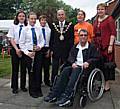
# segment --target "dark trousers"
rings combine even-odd
[[[55,86],[53,86],[53,90],[52,90],[56,97],[60,97],[63,92],[66,96],[70,96],[72,93],[76,82],[78,78],[79,74],[83,72],[80,72],[83,70],[81,69],[83,68],[79,67],[73,69],[70,65],[69,67],[65,67],[61,73],[60,76],[56,82]]]
[[[42,65],[41,67],[42,63],[41,65],[42,61],[41,58],[42,60],[42,56],[41,51],[37,51],[35,55],[34,60],[26,55],[24,53],[24,60],[26,64],[28,70],[29,76],[29,93],[33,95],[34,94],[42,93],[41,92],[41,77],[42,79],[41,75],[42,71],[41,73]],[[32,70],[33,68],[33,72]]]
[[[33,92],[38,93],[40,93],[41,89],[41,83],[42,79],[41,81],[42,77],[42,52],[41,51],[37,51],[35,54],[34,62],[33,67],[33,81],[34,79],[32,88]]]
[[[15,49],[13,47],[11,50],[11,54],[12,68],[12,72],[11,87],[13,89],[18,89],[18,81],[19,69],[19,65],[20,67],[20,87],[21,89],[25,88],[26,84],[26,68],[23,57],[19,58],[17,54],[16,53]]]
[[[55,77],[58,73],[59,66],[65,62],[67,60],[65,58],[57,57],[52,57],[52,71],[51,80],[52,84],[53,84]]]
[[[49,56],[49,57],[46,57],[46,55],[49,49],[48,47],[44,47],[42,48],[42,67],[44,71],[44,82],[45,84],[50,83],[49,77],[50,77],[49,70],[50,69],[51,57]],[[42,78],[41,78],[41,83],[42,83]],[[41,77],[42,77],[42,73],[41,73]],[[41,71],[42,72],[42,71]]]
[[[28,57],[27,55],[23,54],[23,58],[25,63],[25,65],[28,71],[29,76],[28,74],[29,78],[29,91],[30,93],[33,85],[32,83],[33,79],[33,77],[32,79],[33,75],[33,72],[31,72],[32,66],[32,58]]]

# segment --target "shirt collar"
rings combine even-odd
[[[19,26],[22,25],[24,26],[24,23],[20,23],[18,24]]]
[[[89,43],[87,42],[83,48],[79,42],[78,45],[77,44],[76,48],[79,48],[77,49],[82,48],[82,50],[87,49],[88,49]]]
[[[63,28],[65,24],[65,19],[62,23],[63,23]],[[59,25],[61,25],[61,22],[59,20]]]

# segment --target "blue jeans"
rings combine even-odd
[[[82,73],[82,68],[81,67],[73,68],[70,66],[66,67],[65,67],[61,73],[59,78],[57,80],[55,86],[53,86],[53,90],[52,90],[54,95],[59,98],[63,92],[66,96],[70,96],[72,93],[76,82],[80,73]]]

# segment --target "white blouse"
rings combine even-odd
[[[22,51],[27,55],[29,52],[29,50],[33,50],[33,41],[31,28],[33,28],[33,27],[29,25],[25,27],[21,33],[20,40],[19,41],[19,45]],[[44,45],[44,40],[43,36],[40,35],[39,28],[35,26],[34,29],[35,27],[35,31],[37,38],[37,47],[38,45],[41,49]]]
[[[44,46],[47,47],[49,47],[49,45],[51,34],[51,30],[48,25],[47,23],[45,27],[40,26],[40,36],[42,36],[44,38],[42,31],[42,28],[46,29],[45,30],[46,43]]]
[[[13,24],[9,30],[7,36],[9,38],[14,40],[16,44],[19,44],[19,35],[20,25],[23,25],[23,27],[21,31],[21,33],[24,27],[25,27],[24,24],[20,24],[20,23],[17,25]]]

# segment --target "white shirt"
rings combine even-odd
[[[65,23],[65,19],[62,23],[62,27],[64,27]],[[61,22],[59,20],[59,25],[61,28]]]
[[[29,52],[29,50],[33,50],[33,44],[32,33],[31,28],[34,28],[32,26],[28,25],[29,26],[24,27],[23,32],[22,30],[19,42],[19,45],[22,51],[27,55]],[[41,49],[44,45],[44,38],[40,35],[39,28],[38,27],[34,27],[35,28],[35,32],[37,37],[37,47],[38,45]]]
[[[20,25],[23,25],[22,29],[23,31],[24,26],[25,28],[24,24],[20,24],[20,23],[17,25],[13,24],[9,30],[7,36],[9,38],[14,40],[16,44],[19,44],[19,33]],[[22,32],[22,31],[21,30],[21,32]]]
[[[40,36],[42,36],[44,38],[42,31],[42,28],[46,29],[45,30],[45,32],[46,44],[43,46],[45,47],[49,47],[50,38],[51,34],[51,30],[48,25],[47,23],[45,26],[46,27],[43,27],[40,25]]]
[[[83,66],[83,57],[82,50],[87,49],[88,49],[89,43],[87,42],[83,48],[80,43],[75,47],[79,49],[77,56],[77,58],[75,62],[78,66]]]

